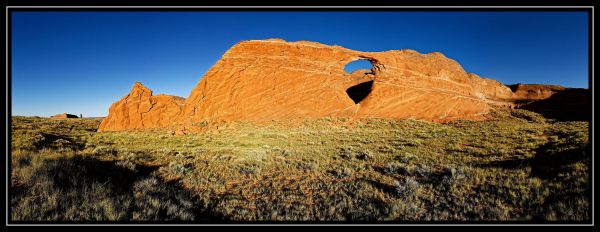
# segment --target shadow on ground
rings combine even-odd
[[[481,167],[486,167],[510,169],[518,169],[530,166],[531,168],[531,176],[538,177],[544,179],[551,179],[555,178],[562,173],[568,172],[570,168],[569,165],[579,162],[585,162],[590,156],[591,148],[589,143],[584,146],[576,148],[573,148],[557,152],[552,150],[552,144],[548,143],[536,149],[536,155],[532,158],[520,158],[490,162],[479,165]]]
[[[531,176],[539,178],[553,182],[559,180],[562,188],[567,191],[556,192],[552,192],[540,202],[536,202],[529,206],[533,216],[532,221],[542,221],[554,220],[571,221],[575,222],[580,221],[584,218],[589,218],[591,211],[585,209],[591,209],[589,205],[591,193],[591,186],[587,180],[588,176],[581,174],[585,171],[579,170],[572,164],[579,163],[583,163],[589,166],[591,161],[591,148],[588,142],[582,146],[564,150],[556,150],[555,144],[548,143],[536,149],[536,154],[533,158],[515,159],[491,162],[480,165],[482,167],[491,167],[509,169],[519,169],[531,167]],[[536,196],[543,193],[535,192],[528,192],[532,196]]]
[[[57,134],[45,133],[41,133],[42,139],[41,139],[35,143],[35,147],[38,151],[45,148],[59,149],[81,150],[84,146],[84,142],[78,140],[78,139],[63,135]]]
[[[71,158],[46,159],[33,173],[29,182],[18,188],[13,189],[11,198],[12,218],[15,222],[24,221],[136,221],[217,222],[226,220],[223,216],[219,216],[189,191],[181,186],[178,182],[168,182],[151,174],[159,167],[138,165],[126,162],[103,161],[92,157],[75,156]]]
[[[536,112],[543,115],[546,118],[551,118],[560,121],[590,121],[592,114],[591,95],[589,89],[566,89],[566,90],[553,94],[552,96],[546,99],[535,101],[530,103],[526,103],[522,106],[520,108]]]

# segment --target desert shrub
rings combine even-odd
[[[405,152],[400,155],[397,156],[396,159],[401,162],[406,163],[410,162],[411,161],[416,159],[417,157],[411,153],[407,152]]]
[[[426,180],[431,176],[429,175],[433,172],[431,167],[427,165],[423,164],[419,164],[408,168],[407,170],[407,174],[413,176],[419,177]]]
[[[291,152],[287,149],[282,148],[278,146],[275,146],[271,148],[271,151],[275,154],[284,156],[288,156],[291,155]]]
[[[394,199],[387,205],[390,210],[390,214],[384,219],[387,220],[410,221],[418,220],[421,218],[417,215],[423,215],[425,210],[422,202],[418,200],[409,200],[398,198],[399,199]],[[444,213],[439,211],[436,213]]]
[[[206,152],[207,150],[205,148],[201,147],[195,147],[193,151],[193,153],[201,154]]]
[[[121,153],[123,154],[122,158],[133,162],[147,162],[153,160],[153,158],[151,152],[147,151],[132,151],[130,152],[126,152]]]
[[[383,170],[385,174],[390,175],[398,174],[402,174],[406,173],[406,169],[405,169],[404,165],[394,162],[392,163],[388,163],[384,166]]]
[[[374,158],[373,152],[369,150],[356,150],[355,148],[348,146],[350,147],[343,147],[339,148],[339,154],[341,158],[348,160],[354,159],[355,158],[361,160],[370,160]]]
[[[465,177],[464,171],[462,169],[458,169],[450,167],[451,168],[446,168],[442,171],[441,176],[442,174],[442,178],[437,187],[441,192],[447,193],[451,193],[453,188],[458,184],[461,184],[462,181],[464,181]]]
[[[297,165],[298,169],[306,171],[314,171],[318,169],[318,165],[314,162],[309,161],[307,162],[299,162]]]
[[[97,155],[103,156],[104,155],[115,156],[118,154],[118,150],[116,148],[107,146],[99,146],[94,148],[93,153]]]
[[[360,150],[362,151],[358,151],[355,155],[356,158],[360,160],[370,160],[374,158],[374,156],[372,152],[368,150]]]
[[[383,146],[378,149],[379,152],[385,153],[389,153],[393,154],[398,151],[393,147],[394,146],[388,145],[387,144]]]
[[[174,161],[169,163],[168,168],[169,173],[176,175],[184,175],[188,172],[192,170],[192,165],[190,164],[182,164]]]
[[[334,169],[331,172],[332,175],[338,178],[343,178],[350,177],[354,172],[351,168],[345,167],[340,167],[342,168]]]
[[[395,190],[397,195],[403,199],[411,199],[416,196],[419,192],[421,187],[420,185],[414,178],[408,177],[395,182]]]
[[[136,168],[136,164],[129,160],[122,160],[115,162],[115,165],[119,167],[120,167],[133,171],[137,171]]]
[[[285,156],[290,156],[292,154],[290,150],[286,149],[283,149],[281,152],[282,155]]]
[[[344,159],[352,159],[353,157],[353,148],[351,147],[341,147],[339,153],[340,157]]]
[[[253,162],[245,162],[241,164],[238,169],[239,173],[243,175],[256,175],[260,173],[261,169],[259,165]]]

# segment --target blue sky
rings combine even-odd
[[[280,38],[290,41],[307,40],[363,51],[381,51],[399,49],[413,49],[422,53],[438,51],[459,62],[466,71],[494,79],[506,84],[521,83],[539,83],[588,88],[588,14],[584,12],[520,12],[12,12],[12,114],[46,116],[66,112],[88,116],[106,116],[111,104],[127,94],[135,81],[139,81],[158,94],[162,93],[186,97],[208,69],[214,64],[229,47],[242,40]]]

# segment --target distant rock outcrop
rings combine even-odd
[[[63,114],[59,114],[52,116],[50,117],[52,118],[79,118],[78,116],[71,114],[65,113],[61,113]]]
[[[515,107],[518,100],[539,100],[548,98],[562,87],[529,85],[506,86],[499,82],[468,73],[455,61],[438,52],[422,54],[412,50],[394,50],[382,52],[364,52],[307,41],[289,42],[279,39],[262,40],[243,41],[231,47],[204,76],[186,99],[166,95],[152,96],[151,91],[137,83],[128,95],[111,106],[109,116],[102,121],[99,131],[134,129],[161,128],[173,126],[191,128],[199,122],[241,120],[256,121],[285,120],[305,118],[336,117],[363,118],[409,118],[440,122],[462,119],[483,120],[493,105]],[[370,61],[373,66],[372,70],[360,70],[350,73],[344,72],[344,66],[349,62],[362,59]]]
[[[566,88],[561,86],[553,85],[531,84],[516,84],[514,85],[509,85],[510,89],[513,91],[514,95],[513,99],[520,100],[528,101],[545,99],[559,92],[563,92]]]
[[[591,95],[590,91],[587,89],[573,88],[565,88],[562,90],[557,90],[552,94],[548,94],[546,98],[538,98],[538,100],[520,100],[516,107],[529,110],[542,114],[547,118],[551,118],[563,121],[588,121],[592,118]],[[539,91],[544,95],[544,90]],[[548,91],[547,88],[542,88],[546,91]]]
[[[144,86],[140,83],[136,82],[128,95],[124,97],[120,100],[112,104],[109,110],[109,115],[103,119],[99,127],[99,131],[115,131],[131,129],[138,129],[161,128],[167,127],[173,124],[174,120],[180,113],[185,99],[180,97],[161,94],[153,97],[152,91]]]

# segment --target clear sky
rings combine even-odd
[[[110,105],[127,94],[135,81],[139,81],[158,94],[162,93],[186,97],[208,69],[214,64],[229,47],[242,40],[281,38],[289,41],[308,40],[363,51],[382,51],[398,49],[412,49],[422,53],[438,51],[459,62],[467,72],[495,79],[505,84],[526,83],[559,84],[564,86],[588,88],[588,14],[584,12],[12,12],[12,114],[47,116],[65,112],[87,116],[107,116]]]

